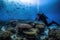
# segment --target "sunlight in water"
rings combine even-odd
[[[40,2],[38,1],[40,0],[8,0],[8,2],[20,3],[27,5],[32,4],[30,5],[35,5]]]

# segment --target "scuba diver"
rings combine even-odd
[[[40,13],[42,14],[38,13],[37,16],[36,20],[41,21],[42,21],[48,26],[53,25],[51,24],[55,24],[60,25],[58,24],[54,21],[53,21],[50,23],[48,23],[47,19],[49,18],[45,15],[43,14],[45,13]]]

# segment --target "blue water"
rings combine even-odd
[[[44,13],[49,19],[53,20],[60,24],[60,11],[59,11],[60,10],[59,7],[58,7],[59,5],[56,5],[59,4],[59,0],[41,0],[39,1],[39,5],[38,6],[36,4],[35,5],[29,4],[29,5],[26,5],[26,4],[24,5],[22,3],[17,2],[16,1],[14,2],[14,1],[9,1],[9,0],[0,0],[0,6],[3,6],[3,8],[0,8],[0,20],[3,20],[3,21],[10,20],[10,19],[24,19],[25,20],[25,19],[35,20],[36,17],[36,15],[38,12],[41,12]],[[39,10],[36,8],[39,7]],[[50,20],[47,20],[50,21]],[[2,4],[4,4],[2,5]],[[19,0],[18,0],[19,1]],[[1,2],[2,1],[2,2]],[[59,9],[59,10],[58,10]]]

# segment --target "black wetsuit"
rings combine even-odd
[[[52,25],[50,24],[55,24],[60,25],[58,24],[57,23],[53,21],[50,23],[48,23],[47,19],[46,21],[47,17],[43,14],[37,14],[37,19],[35,20],[42,21],[48,26]]]

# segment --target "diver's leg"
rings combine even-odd
[[[53,24],[55,24],[59,25],[59,24],[53,21],[50,23],[49,22],[49,26]]]

